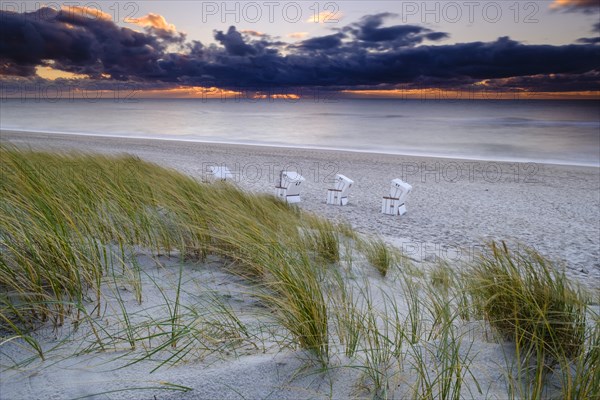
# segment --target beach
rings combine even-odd
[[[448,378],[449,387],[463,398],[505,399],[511,391],[514,398],[529,398],[531,388],[514,388],[511,376],[517,368],[514,343],[499,338],[484,320],[461,314],[460,294],[465,281],[455,281],[465,265],[477,259],[486,241],[507,240],[513,250],[530,245],[565,269],[567,277],[593,294],[600,285],[599,244],[599,168],[401,156],[369,153],[158,140],[1,131],[1,145],[28,150],[66,153],[127,154],[184,173],[199,181],[208,181],[208,165],[226,165],[234,175],[233,184],[250,193],[273,193],[280,169],[299,171],[303,176],[301,209],[350,226],[363,238],[379,238],[401,251],[405,258],[383,275],[373,268],[374,263],[358,242],[340,240],[340,255],[321,284],[328,310],[327,361],[320,361],[288,330],[282,329],[279,311],[265,300],[263,286],[232,271],[233,261],[215,255],[193,260],[177,251],[167,254],[137,245],[125,251],[107,245],[111,257],[128,261],[101,278],[102,303],[97,307],[91,294],[79,303],[79,310],[59,324],[47,322],[30,334],[44,356],[43,361],[20,335],[4,335],[0,348],[0,399],[202,399],[405,398],[420,391],[441,391],[449,370],[457,374]],[[381,202],[393,178],[402,178],[414,187],[406,203],[408,212],[402,216],[381,215]],[[336,172],[355,180],[347,206],[326,205],[326,193]],[[364,336],[355,353],[349,354],[342,327],[349,312],[336,303],[352,305],[355,326]],[[576,365],[588,386],[595,381],[593,368],[584,363]],[[119,180],[137,172],[121,165],[115,172]],[[545,387],[552,395],[560,378],[558,371]],[[595,296],[589,305],[590,315],[599,315]],[[92,183],[98,172],[91,168],[83,173]],[[308,277],[316,270],[298,271],[287,270]],[[588,332],[597,327],[590,316]],[[446,276],[445,265],[456,271]],[[48,173],[59,166],[46,165]]]
[[[600,45],[600,0],[554,0],[543,2],[235,2],[46,3],[8,2],[0,11],[0,347],[0,400],[307,400],[472,400],[600,400]]]
[[[151,162],[174,169],[201,180],[207,178],[208,165],[225,165],[233,172],[235,184],[247,191],[273,193],[280,170],[298,171],[307,179],[302,186],[300,208],[331,219],[349,223],[360,233],[381,236],[402,249],[406,255],[417,261],[441,258],[451,262],[471,260],[482,244],[490,240],[505,240],[534,247],[543,254],[565,265],[568,276],[591,288],[600,288],[600,168],[588,167],[402,156],[371,153],[205,143],[147,139],[131,139],[91,136],[1,131],[1,142],[37,150],[93,152],[108,154],[132,154]],[[413,190],[407,202],[407,215],[396,217],[380,214],[381,200],[389,191],[390,180],[400,178],[412,185]],[[338,172],[355,181],[347,207],[330,206],[326,204],[326,190],[332,187],[331,180]]]

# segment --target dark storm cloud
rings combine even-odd
[[[239,33],[233,25],[228,30],[226,34],[221,31],[215,31],[214,34],[215,39],[224,46],[228,54],[238,56],[254,55],[256,52],[255,48],[245,43],[241,33]]]
[[[524,88],[535,87],[538,91],[545,92],[561,92],[570,91],[575,92],[593,90],[600,90],[599,82],[600,80],[600,72],[592,72],[578,75],[564,74],[543,75],[509,78],[511,87],[519,87]],[[499,82],[497,83],[491,82],[491,85],[506,86],[506,82]]]
[[[370,47],[383,47],[392,45],[398,47],[413,46],[421,43],[425,39],[436,41],[449,37],[448,33],[440,32],[434,32],[431,30],[420,26],[410,25],[396,25],[388,27],[382,27],[384,19],[397,16],[391,13],[380,13],[380,14],[365,16],[357,23],[353,24],[343,29],[353,34],[357,40],[362,42],[363,46]]]
[[[218,30],[214,30],[214,36],[216,41],[223,45],[227,54],[235,56],[255,56],[255,55],[274,51],[268,48],[285,46],[286,43],[275,40],[269,35],[263,33],[252,31],[238,31],[235,26],[230,26],[226,33]],[[242,33],[247,36],[245,39]]]
[[[591,44],[595,44],[600,43],[600,37],[595,37],[591,38],[580,38],[576,41],[579,43]]]
[[[7,12],[0,12],[0,61],[4,73],[15,65],[21,66],[21,75],[29,75],[36,65],[41,65],[47,60],[53,60],[55,68],[71,72],[97,76],[106,72],[116,79],[124,79],[132,74],[141,77],[151,77],[157,74],[156,63],[169,43],[182,41],[180,36],[158,35],[152,34],[153,29],[149,29],[149,33],[142,33],[126,28],[119,27],[109,20],[97,18],[90,18],[84,15],[71,12],[59,11],[49,8],[43,8],[35,12],[22,14]]]
[[[596,70],[599,64],[600,47],[590,45],[570,45],[562,46],[540,45],[527,45],[505,38],[500,38],[494,42],[480,42],[435,46],[402,47],[396,48],[391,46],[380,52],[369,51],[352,41],[345,42],[338,36],[330,35],[302,42],[300,51],[283,56],[277,52],[268,52],[255,48],[252,56],[239,57],[211,47],[199,58],[172,55],[170,64],[161,64],[164,79],[176,81],[179,76],[186,75],[192,82],[195,77],[209,77],[222,87],[242,87],[313,86],[343,88],[405,83],[417,81],[424,85],[439,85],[439,81],[468,82],[489,79],[497,79],[545,74],[580,74]],[[592,82],[589,89],[596,90],[599,84]],[[340,44],[334,47],[333,42]]]
[[[162,40],[166,42],[173,43],[184,43],[186,39],[186,34],[179,32],[175,32],[162,29],[153,27],[145,27],[146,31]]]
[[[581,82],[589,90],[599,90],[598,66],[600,59],[600,47],[589,43],[560,46],[523,44],[505,37],[492,42],[478,42],[443,45],[423,44],[446,38],[448,34],[413,25],[398,25],[384,26],[384,20],[394,15],[387,13],[368,16],[329,35],[309,39],[293,45],[273,40],[269,35],[243,34],[233,26],[224,31],[214,30],[215,44],[206,45],[198,41],[183,42],[185,37],[173,30],[157,32],[153,26],[141,32],[117,26],[111,21],[43,9],[35,13],[19,14],[1,11],[0,71],[5,75],[35,77],[35,67],[50,62],[53,68],[89,75],[91,80],[107,85],[112,81],[137,82],[145,87],[162,87],[187,85],[214,86],[233,89],[242,88],[267,89],[278,88],[317,87],[331,89],[377,88],[416,84],[420,87],[461,87],[483,80],[495,80],[497,85],[509,88],[525,85],[532,90],[550,86],[555,90],[572,90],[567,81],[579,82],[578,78],[585,77]],[[560,74],[564,80],[548,80]],[[109,75],[109,80],[99,78]]]
[[[310,50],[327,50],[334,49],[342,45],[342,40],[346,35],[339,33],[335,34],[313,38],[302,41],[297,47],[301,49]]]
[[[595,44],[596,44],[600,43],[600,36],[594,36],[596,37],[586,38],[581,38],[577,40],[578,43]],[[591,32],[596,32],[600,33],[600,22],[594,24],[591,30]]]

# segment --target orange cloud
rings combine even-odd
[[[36,66],[36,73],[39,77],[44,79],[53,81],[57,79],[84,79],[89,77],[86,75],[73,73],[59,70],[55,69],[50,66]]]
[[[223,89],[215,87],[203,87],[199,86],[187,87],[180,86],[175,88],[165,89],[157,89],[141,90],[136,93],[137,97],[144,98],[185,98],[208,99],[232,99],[241,100],[274,99],[297,100],[302,97],[294,93],[280,94],[268,94],[257,92],[245,92]]]
[[[578,7],[587,8],[596,7],[600,6],[600,2],[597,0],[555,0],[550,6],[550,8],[554,9],[570,7]]]
[[[272,94],[270,97],[274,99],[282,99],[295,100],[300,99],[300,96],[296,94]]]
[[[176,29],[174,25],[167,23],[166,19],[162,16],[158,14],[150,13],[148,15],[138,18],[125,18],[124,22],[133,24],[145,27],[150,27],[168,32],[176,33]]]
[[[325,10],[313,15],[304,22],[313,23],[336,23],[340,21],[343,16],[342,12],[338,11]]]
[[[600,92],[596,91],[547,92],[539,92],[522,90],[511,92],[481,91],[450,90],[435,88],[429,88],[427,89],[401,89],[379,90],[342,90],[341,93],[356,98],[379,98],[402,99],[435,100],[556,100],[579,99],[591,99],[598,100],[600,97]],[[487,87],[487,82],[483,81],[478,84]]]
[[[80,15],[85,16],[91,19],[109,20],[113,19],[111,15],[97,8],[85,6],[74,6],[64,5],[64,11],[70,14],[75,15]]]
[[[247,35],[259,37],[266,36],[264,33],[258,31],[252,30],[242,30],[238,31],[244,34],[248,34]]]
[[[175,88],[167,89],[151,89],[141,90],[136,93],[138,97],[143,98],[187,98],[214,99],[237,98],[243,93],[235,91],[214,87],[203,87],[199,86],[185,87],[180,86]]]
[[[288,38],[297,39],[302,39],[308,36],[309,33],[307,32],[294,32],[287,35]]]

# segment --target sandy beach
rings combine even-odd
[[[273,194],[276,178],[282,169],[299,171],[307,179],[302,188],[302,208],[331,219],[350,223],[358,232],[382,236],[415,260],[442,258],[450,261],[469,260],[483,242],[494,239],[513,241],[534,247],[542,253],[564,264],[570,277],[593,289],[600,286],[600,168],[417,157],[365,153],[157,140],[32,133],[3,131],[1,135],[2,142],[39,150],[96,152],[108,154],[130,153],[160,165],[172,168],[199,179],[205,178],[208,165],[226,165],[234,175],[236,184],[243,189]],[[407,202],[408,214],[399,218],[380,214],[381,198],[388,192],[390,180],[400,178],[413,185],[413,191]],[[335,207],[326,205],[326,191],[336,173],[344,174],[355,181],[348,207]]]
[[[364,236],[378,236],[400,249],[412,260],[423,285],[430,285],[424,273],[441,259],[456,268],[471,260],[486,240],[501,239],[529,245],[565,266],[568,277],[594,291],[600,286],[600,199],[600,172],[598,168],[415,157],[349,152],[171,141],[1,131],[1,144],[32,150],[117,154],[129,153],[204,181],[207,165],[226,165],[235,176],[235,184],[247,191],[273,193],[277,173],[283,169],[299,171],[305,177],[300,208],[332,220],[346,222]],[[18,337],[7,338],[0,346],[0,363],[2,370],[1,399],[234,399],[377,398],[360,358],[344,357],[341,344],[332,339],[328,369],[317,367],[307,351],[285,346],[289,342],[247,282],[223,270],[223,260],[210,256],[204,263],[181,262],[178,256],[155,255],[140,247],[133,252],[140,275],[143,302],[139,303],[126,280],[103,282],[103,315],[95,322],[111,339],[111,351],[95,349],[94,331],[73,322],[56,327],[44,326],[33,334],[47,355],[42,362]],[[169,298],[180,297],[185,310],[180,317],[182,325],[197,326],[199,317],[193,312],[212,309],[218,297],[254,335],[229,348],[194,349],[172,365],[166,358],[178,353],[176,348],[142,359],[144,351],[153,352],[152,340],[140,340],[142,349],[130,351],[124,338],[123,305],[141,337],[170,316]],[[483,321],[467,320],[453,323],[461,338],[451,340],[470,371],[462,389],[462,398],[504,399],[507,395],[506,369],[515,351],[509,342],[497,342]],[[355,261],[339,261],[348,285],[358,292],[369,291],[376,311],[390,317],[390,303],[396,307],[397,315],[410,315],[410,301],[399,270],[382,278],[360,255]],[[384,397],[401,398],[412,390],[416,378],[410,365],[429,365],[438,375],[444,368],[433,356],[442,339],[431,334],[405,346],[404,363],[389,379]],[[414,187],[407,204],[408,213],[401,217],[380,214],[381,197],[386,194],[392,178],[402,178]],[[334,174],[341,173],[356,181],[347,207],[328,206],[325,201],[326,191]],[[223,314],[208,314],[204,321],[222,327]],[[419,364],[415,356],[423,351],[430,355]],[[397,333],[382,319],[387,336]],[[428,311],[422,308],[420,317],[427,321]]]
[[[334,400],[600,400],[600,0],[453,2],[352,1],[340,2],[156,2],[3,2],[0,14],[0,400]]]

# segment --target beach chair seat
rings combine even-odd
[[[208,172],[211,179],[214,180],[219,180],[224,181],[233,180],[233,175],[227,167],[223,165],[224,166],[209,166]]]
[[[280,171],[279,181],[276,187],[276,196],[284,200],[289,203],[297,203],[301,201],[300,193],[300,189],[301,185],[305,180],[300,174],[294,171]]]
[[[335,175],[334,188],[328,189],[327,196],[327,204],[334,205],[338,205],[342,206],[348,204],[348,196],[350,189],[353,185],[354,181],[345,176],[341,174]]]
[[[404,215],[406,211],[405,201],[412,190],[412,186],[400,179],[392,179],[389,196],[384,196],[382,200],[382,207],[381,212],[390,215]]]

